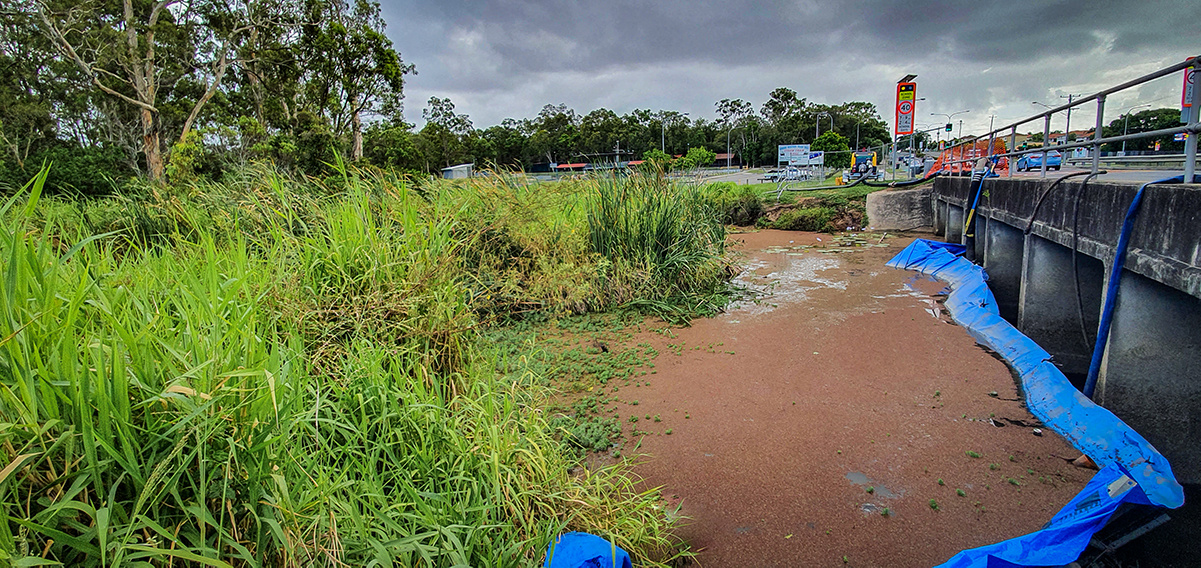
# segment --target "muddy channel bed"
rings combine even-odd
[[[1037,420],[1025,410],[1008,366],[977,344],[943,312],[939,301],[942,284],[911,272],[888,268],[883,264],[912,239],[888,237],[881,246],[837,247],[829,234],[765,231],[735,235],[745,268],[739,282],[771,294],[669,334],[642,332],[633,341],[651,343],[660,353],[648,384],[622,389],[617,413],[625,427],[625,454],[644,454],[635,470],[649,487],[660,486],[667,503],[691,519],[679,532],[700,553],[696,561],[706,567],[811,566],[932,566],[960,551],[1036,530],[1077,493],[1093,473],[1065,461],[1081,454],[1049,430],[1034,436]],[[631,437],[633,428],[649,434]],[[879,235],[864,240],[879,245]]]

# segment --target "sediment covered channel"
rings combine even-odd
[[[725,314],[667,334],[646,332],[633,340],[652,344],[658,352],[655,377],[632,393],[623,388],[618,414],[626,428],[626,453],[645,453],[636,469],[649,487],[660,486],[668,506],[691,518],[680,532],[697,550],[703,566],[931,566],[961,550],[1035,531],[1082,488],[1093,472],[1068,463],[1081,453],[1045,428],[1025,410],[1009,368],[945,316],[938,301],[943,284],[883,264],[910,240],[866,234],[858,237],[767,231],[734,236],[745,255],[740,283],[765,295],[736,305]],[[624,420],[654,416],[654,422]]]

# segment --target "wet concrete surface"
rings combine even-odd
[[[655,374],[637,390],[638,406],[619,405],[619,416],[660,415],[662,422],[636,424],[646,435],[631,437],[633,426],[626,420],[626,454],[645,453],[635,470],[649,487],[659,486],[668,506],[690,518],[678,533],[700,552],[697,562],[706,567],[793,566],[931,566],[962,550],[1035,531],[1082,488],[1093,472],[1067,463],[1081,454],[1047,429],[1042,437],[1031,434],[1038,421],[1023,408],[1010,369],[949,320],[938,301],[943,283],[883,265],[910,240],[870,234],[855,238],[795,232],[764,231],[736,236],[745,255],[739,283],[762,294],[740,302],[720,317],[694,321],[692,327],[637,336],[659,350]]]

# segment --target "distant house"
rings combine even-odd
[[[474,163],[466,163],[441,169],[443,179],[463,179],[472,177]]]
[[[1094,129],[1089,129],[1087,130],[1076,130],[1070,131],[1071,139],[1073,141],[1082,141],[1091,138],[1094,132]],[[1049,138],[1050,144],[1054,145],[1066,143],[1065,133],[1060,132],[1051,133]]]
[[[741,166],[742,164],[737,153],[718,153],[712,165],[718,167],[725,167],[727,164],[727,158],[729,166]]]
[[[583,171],[587,168],[589,164],[585,163],[570,163],[566,164],[558,164],[554,166],[554,170],[559,172],[574,171]]]

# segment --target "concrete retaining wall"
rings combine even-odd
[[[1185,184],[1148,187],[1132,235],[1095,399],[1140,432],[1170,460],[1181,483],[1201,483],[1201,345],[1201,188]],[[1053,361],[1076,383],[1087,371],[1122,220],[1136,192],[1138,184],[1091,183],[1083,187],[1077,180],[1051,188],[1051,181],[1028,179],[989,179],[978,210],[977,247],[1002,315],[1053,355]],[[928,215],[938,234],[953,242],[963,242],[963,224],[972,188],[968,178],[938,178],[933,187]]]
[[[918,188],[906,190],[898,189],[878,191],[867,195],[866,206],[869,226],[877,230],[907,230],[930,226],[934,223],[931,202],[932,187],[928,183]]]

